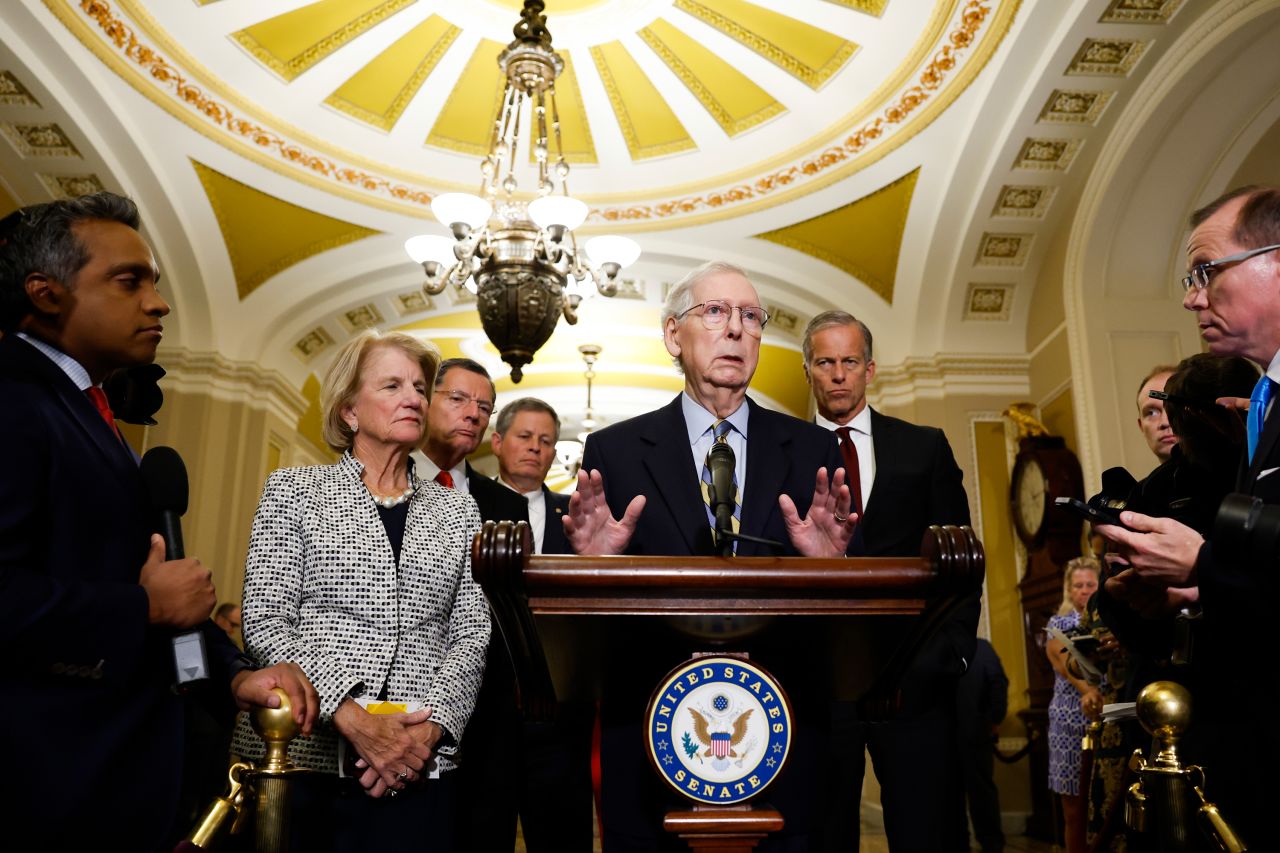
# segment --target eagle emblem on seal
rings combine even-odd
[[[689,712],[692,717],[695,737],[706,749],[704,756],[722,759],[739,757],[734,748],[740,744],[747,732],[747,724],[753,709],[749,708],[737,716],[731,723],[731,731],[722,730],[712,731],[713,725],[703,714],[690,707]]]

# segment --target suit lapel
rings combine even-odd
[[[895,436],[890,422],[873,409],[870,409],[871,431],[875,469],[872,487],[864,507],[864,517],[873,512],[876,506],[877,496],[883,492],[881,485],[886,476],[892,477],[896,457]]]
[[[1274,407],[1266,421],[1252,462],[1248,467],[1245,480],[1241,485],[1247,490],[1251,489],[1261,471],[1266,467],[1274,467],[1274,461],[1270,457],[1280,435],[1280,413]]]
[[[749,410],[747,453],[746,484],[743,489],[741,527],[744,534],[761,535],[769,527],[774,513],[778,512],[777,498],[784,490],[783,485],[789,472],[791,456],[788,449],[791,442],[791,435],[774,430],[774,423],[751,399],[747,398]],[[757,553],[762,546],[747,542],[739,543],[738,553],[745,555]]]
[[[565,497],[553,492],[544,485],[542,489],[544,498],[545,513],[543,543],[543,554],[561,554],[570,552],[563,528],[563,520],[567,506],[567,501]]]
[[[137,461],[132,452],[113,429],[109,429],[97,410],[84,392],[77,388],[65,372],[42,353],[15,335],[7,335],[4,340],[19,363],[33,374],[39,376],[48,384],[71,421],[77,425],[87,442],[97,448],[112,465],[123,470],[137,469]]]
[[[641,438],[648,446],[642,461],[656,487],[648,492],[651,503],[662,500],[691,553],[699,553],[699,541],[709,539],[708,527],[705,506],[701,499],[701,489],[693,468],[687,428],[681,408],[681,399],[678,395],[673,402],[659,411],[659,417]]]

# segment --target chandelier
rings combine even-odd
[[[598,236],[586,241],[581,252],[573,231],[588,217],[588,205],[569,195],[567,180],[570,169],[563,156],[554,84],[565,63],[552,47],[542,0],[525,0],[520,20],[513,29],[515,38],[496,58],[507,79],[486,155],[481,162],[481,194],[445,193],[434,197],[431,207],[436,218],[451,229],[453,237],[418,235],[405,242],[405,250],[426,272],[425,293],[435,296],[449,284],[475,292],[484,332],[511,368],[512,382],[521,382],[524,368],[553,332],[561,316],[573,325],[589,279],[604,297],[617,294],[616,273],[636,260],[641,250],[633,240],[616,236]],[[533,200],[517,195],[522,119],[532,137],[532,167],[521,164],[519,171],[537,179]]]
[[[599,424],[594,416],[592,402],[592,384],[596,375],[593,368],[603,348],[598,344],[582,344],[578,348],[586,367],[584,374],[586,389],[586,406],[584,416],[581,421],[582,429],[575,439],[562,439],[556,443],[556,456],[571,477],[576,475],[580,467],[586,439]]]

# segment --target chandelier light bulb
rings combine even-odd
[[[612,235],[603,235],[594,237],[586,241],[585,248],[587,254],[593,263],[602,267],[607,264],[616,264],[618,268],[625,268],[637,260],[641,252],[639,244],[629,238]]]
[[[450,226],[460,222],[473,230],[486,224],[492,213],[492,205],[487,201],[473,194],[456,192],[438,195],[431,202],[432,212],[441,223]]]
[[[449,267],[456,263],[454,249],[456,242],[452,239],[443,236],[433,235],[419,235],[408,238],[404,245],[405,250],[414,262],[421,264],[428,262],[434,262],[439,264],[443,267]]]
[[[589,211],[588,206],[580,200],[561,195],[548,195],[536,199],[529,204],[528,213],[533,222],[541,228],[550,229],[555,225],[571,231],[579,227],[585,220]]]

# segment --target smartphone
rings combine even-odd
[[[1064,497],[1059,497],[1054,499],[1056,505],[1074,512],[1092,523],[1114,525],[1124,527],[1119,518],[1119,511],[1095,507],[1076,498]]]

